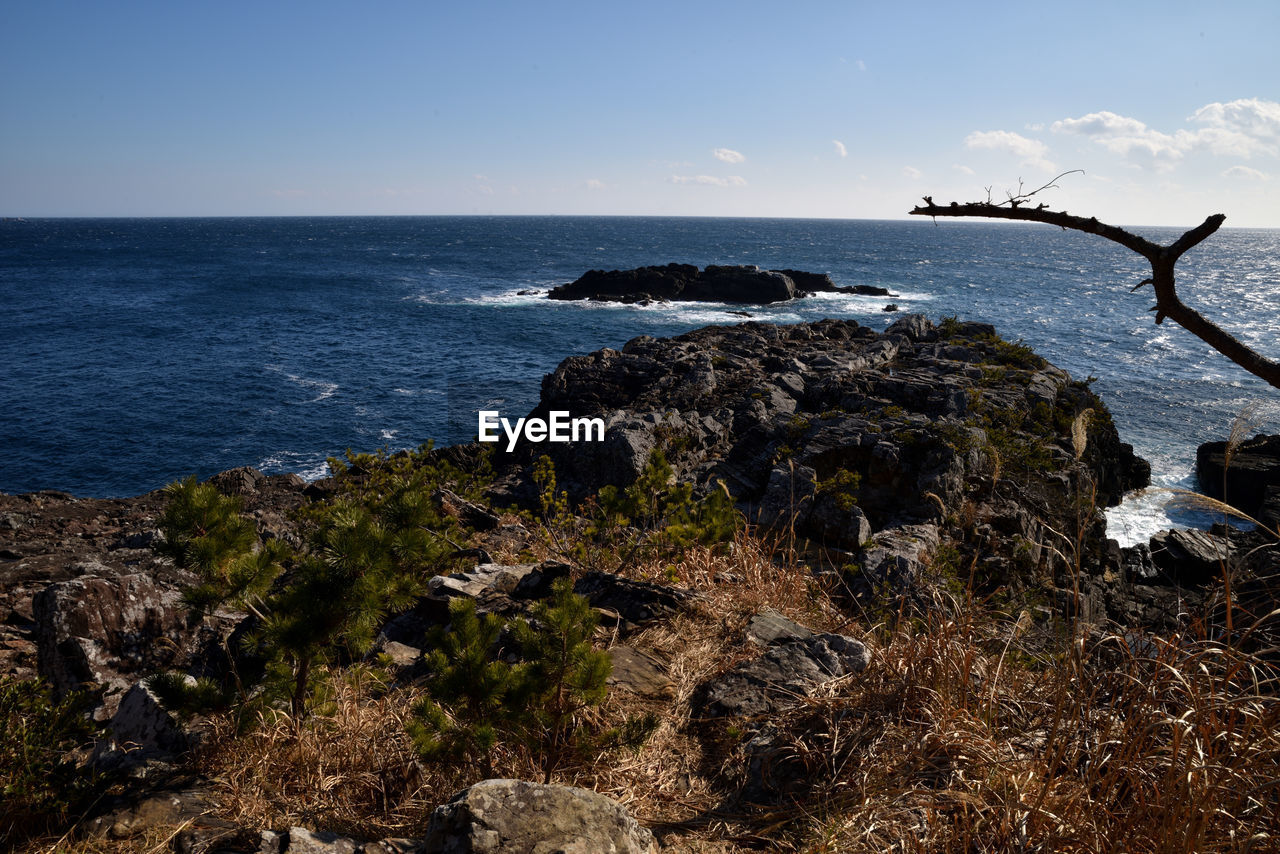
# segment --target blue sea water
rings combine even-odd
[[[643,307],[548,301],[539,293],[593,268],[613,269],[668,262],[750,264],[827,272],[838,284],[878,284],[895,292],[893,299],[831,295],[770,307],[747,307],[756,320],[784,322],[843,316],[880,329],[893,319],[883,308],[988,321],[1080,378],[1093,376],[1124,437],[1153,463],[1158,484],[1190,487],[1195,446],[1226,434],[1235,415],[1250,403],[1261,404],[1259,428],[1277,430],[1277,393],[1170,323],[1153,325],[1150,293],[1128,291],[1150,272],[1141,258],[1100,238],[1036,225],[973,222],[557,217],[331,217],[323,218],[55,219],[0,222],[0,492],[60,489],[85,496],[135,495],[194,472],[202,477],[240,464],[321,477],[329,454],[473,439],[475,411],[483,405],[518,417],[536,402],[541,377],[567,356],[623,343],[638,334],[674,335],[709,323],[741,323],[740,306],[681,304]],[[1280,231],[1224,229],[1188,254],[1179,265],[1179,293],[1213,319],[1273,358],[1280,354]],[[1111,515],[1116,535],[1131,540],[1168,523],[1157,499]],[[1168,243],[1178,229],[1138,229],[1148,238]]]

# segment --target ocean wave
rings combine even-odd
[[[340,384],[329,381],[308,378],[295,374],[286,372],[283,367],[277,364],[265,364],[264,369],[270,372],[282,374],[290,383],[309,391],[318,391],[317,396],[305,402],[312,403],[322,401],[331,397],[339,390]]]
[[[257,463],[256,468],[266,474],[295,473],[308,483],[327,477],[331,474],[326,458],[313,453],[307,454],[290,451],[280,451],[266,457]]]
[[[466,297],[453,301],[453,304],[463,305],[502,306],[529,305],[548,302],[544,291],[523,287],[494,294]]]

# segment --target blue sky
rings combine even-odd
[[[77,2],[0,0],[0,214],[11,216],[342,214],[633,214],[899,218],[926,193],[940,201],[981,199],[1076,168],[1046,200],[1053,206],[1125,224],[1195,225],[1210,213],[1226,212],[1228,225],[1280,227],[1280,2],[1077,2],[1068,4],[976,2],[556,2]]]

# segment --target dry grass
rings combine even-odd
[[[997,668],[1000,625],[949,621],[900,627],[882,646],[867,673],[794,710],[774,724],[789,740],[778,761],[792,764],[786,778],[803,782],[787,794],[796,806],[792,825],[782,840],[801,851],[1275,851],[1280,816],[1280,704],[1275,697],[1275,674],[1251,657],[1207,642],[1144,642],[1139,652],[1124,638],[1109,636],[1069,644],[1057,659],[1018,651],[1016,663]]]
[[[224,721],[199,758],[200,770],[213,781],[222,817],[244,826],[277,829],[298,826],[368,838],[410,835],[424,830],[431,810],[452,795],[457,778],[429,771],[416,762],[412,743],[405,729],[411,703],[403,690],[384,691],[379,679],[346,675],[333,678],[334,695],[329,713],[299,723],[282,710],[262,719],[249,733],[237,736],[231,721]]]
[[[1079,851],[1240,852],[1275,850],[1280,817],[1280,702],[1276,698],[1276,674],[1257,658],[1207,641],[1073,634],[1070,626],[1028,626],[1029,620],[987,614],[972,603],[954,602],[930,616],[857,629],[796,561],[775,559],[778,545],[743,534],[726,554],[694,549],[680,563],[638,566],[633,574],[698,589],[703,603],[626,640],[662,658],[676,687],[672,698],[648,701],[618,690],[593,715],[592,725],[605,729],[642,710],[659,714],[661,726],[639,751],[618,749],[559,771],[556,782],[591,787],[622,802],[674,851]],[[426,770],[417,764],[402,725],[409,703],[398,691],[378,697],[351,681],[340,682],[333,715],[302,729],[283,716],[246,737],[221,739],[209,754],[227,817],[254,826],[304,825],[362,836],[420,834],[433,807],[473,780]],[[872,664],[864,674],[835,681],[769,722],[708,722],[696,720],[691,701],[704,681],[759,651],[742,636],[747,619],[768,606],[817,630],[842,630],[872,644]],[[761,805],[741,796],[747,766],[746,741],[765,723],[775,737],[771,774],[780,787]],[[499,774],[534,778],[530,757],[512,751],[499,756]]]
[[[673,697],[647,700],[617,689],[588,722],[601,731],[641,711],[655,712],[662,723],[640,750],[614,749],[560,769],[555,782],[590,787],[621,802],[673,851],[937,852],[1038,851],[1260,852],[1280,849],[1280,716],[1276,671],[1261,658],[1202,639],[1089,634],[1066,623],[1047,625],[985,611],[980,602],[948,601],[934,612],[875,626],[855,625],[785,546],[746,533],[724,554],[694,548],[677,564],[638,565],[632,574],[694,588],[704,596],[698,605],[625,640],[662,659],[674,684]],[[472,771],[447,773],[420,765],[404,727],[414,692],[390,688],[361,671],[334,675],[332,708],[303,724],[279,713],[240,737],[225,722],[197,760],[221,806],[219,816],[252,828],[306,827],[366,838],[422,835],[433,808],[476,779]],[[840,631],[868,642],[873,658],[866,673],[830,682],[768,721],[700,721],[693,702],[702,683],[760,651],[743,638],[746,621],[766,607],[819,631]],[[749,739],[766,728],[775,741],[765,766],[774,789],[746,796]],[[498,775],[538,779],[533,757],[511,746],[497,753]],[[99,852],[163,850],[164,834],[123,843],[58,848]]]

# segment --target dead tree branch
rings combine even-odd
[[[924,197],[925,204],[912,209],[909,214],[933,217],[981,217],[1039,222],[1097,235],[1120,244],[1146,258],[1152,267],[1152,276],[1132,289],[1151,284],[1156,293],[1155,322],[1160,325],[1167,316],[1241,367],[1280,389],[1280,363],[1260,354],[1181,301],[1175,289],[1174,265],[1182,255],[1215,232],[1227,218],[1222,214],[1214,214],[1167,246],[1159,245],[1126,230],[1097,220],[1050,210],[1043,204],[1033,207],[1022,206],[1035,194],[1053,185],[1056,179],[1030,193],[1009,194],[1007,202],[996,204],[989,202],[935,205],[931,197]]]

